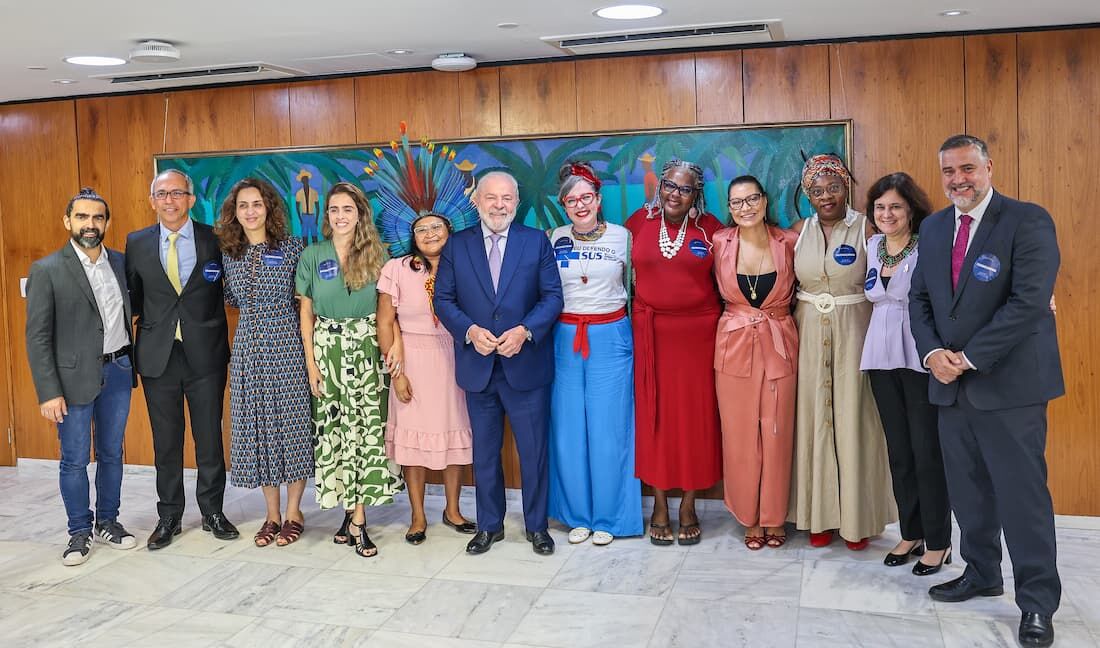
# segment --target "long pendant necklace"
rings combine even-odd
[[[878,259],[883,267],[890,268],[897,266],[903,260],[912,253],[917,244],[919,238],[919,234],[913,233],[905,246],[895,255],[888,254],[886,238],[881,239],[878,249]]]
[[[600,239],[607,229],[607,225],[605,221],[601,221],[592,231],[581,233],[576,230],[574,225],[570,230],[575,241],[580,242],[593,242]],[[582,271],[581,278],[582,284],[587,284],[589,279],[587,271],[590,259],[581,259],[581,267]]]
[[[681,223],[679,232],[674,242],[671,240],[663,213],[661,219],[661,225],[659,233],[659,246],[661,253],[666,259],[670,259],[674,258],[682,246],[686,236],[687,223],[688,219],[686,215],[684,219]]]
[[[758,265],[757,272],[753,280],[746,275],[746,283],[748,284],[750,291],[750,300],[755,301],[757,298],[757,293],[756,289],[759,283],[764,263],[764,255],[762,254]]]

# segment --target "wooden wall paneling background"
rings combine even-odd
[[[60,248],[68,239],[62,221],[66,202],[75,192],[78,177],[74,101],[56,101],[44,103],[0,106],[0,195],[3,201],[3,240],[5,295],[10,359],[12,416],[19,456],[35,458],[58,458],[59,449],[56,428],[41,417],[27,359],[25,338],[26,306],[19,290],[20,277],[26,277],[32,262]]]
[[[1100,448],[1095,425],[1100,415],[1100,376],[1100,346],[1094,329],[1100,321],[1100,284],[1095,280],[1096,252],[1100,247],[1100,235],[1096,226],[1096,205],[1100,204],[1100,130],[1100,29],[1018,34],[1019,110],[1019,162],[1020,198],[1047,207],[1057,226],[1061,254],[1061,267],[1055,291],[1058,307],[1056,316],[1067,395],[1050,404],[1047,448],[1049,483],[1058,513],[1100,516]]]
[[[898,170],[906,170],[939,206],[947,204],[940,187],[936,150],[945,138],[964,129],[964,77],[962,37],[939,38],[836,44],[830,46],[830,103],[832,119],[852,118],[854,123],[853,173],[857,181],[852,197],[855,208],[863,210],[867,188],[879,177]]]
[[[12,384],[12,352],[9,344],[5,344],[1,357],[7,365],[0,369],[0,465],[14,466],[16,462],[17,450],[15,446],[14,425],[12,414],[13,401]],[[6,255],[0,253],[0,341],[10,341],[7,295],[13,288],[9,288],[6,270]],[[3,210],[2,197],[0,197],[0,251],[4,251],[3,222]],[[18,279],[13,279],[14,290],[18,291]],[[0,143],[0,153],[4,149]]]
[[[1098,198],[1095,178],[1100,176],[1100,131],[1092,117],[1100,111],[1100,29],[915,39],[532,63],[480,69],[456,75],[420,72],[0,106],[0,205],[4,209],[2,246],[9,347],[13,412],[19,456],[56,458],[56,438],[38,414],[26,364],[23,335],[24,302],[14,291],[31,260],[56,249],[63,238],[41,215],[58,212],[79,185],[94,185],[112,204],[112,225],[107,244],[121,248],[126,233],[154,222],[147,198],[154,153],[263,147],[336,145],[393,139],[400,119],[410,120],[410,135],[435,138],[515,136],[717,123],[749,123],[852,118],[854,123],[855,202],[862,208],[864,190],[876,177],[896,169],[910,171],[938,205],[944,205],[934,153],[945,136],[965,129],[987,138],[993,151],[996,188],[1048,206],[1058,223],[1063,250],[1058,320],[1069,395],[1052,404],[1049,452],[1051,483],[1059,513],[1100,514],[1100,450],[1091,433],[1100,390],[1092,371],[1100,353],[1090,334],[1100,299],[1089,279],[1089,260],[1099,241],[1087,218]],[[152,448],[141,390],[135,392],[126,450],[128,463],[152,463]],[[509,485],[518,485],[518,466],[510,434],[505,442],[505,469]]]

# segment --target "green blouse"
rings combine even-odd
[[[369,282],[357,291],[350,291],[345,284],[334,245],[329,239],[309,245],[303,252],[298,263],[296,275],[296,290],[299,294],[312,300],[315,314],[329,319],[363,318],[376,313],[377,305],[376,281]]]

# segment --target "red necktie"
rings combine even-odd
[[[967,251],[967,247],[969,240],[970,226],[973,219],[969,214],[962,214],[960,217],[960,225],[957,233],[952,251],[951,258],[952,284],[954,290],[957,287],[958,281]]]

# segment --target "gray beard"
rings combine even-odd
[[[93,249],[99,247],[103,240],[103,235],[101,234],[97,236],[94,240],[89,240],[84,238],[81,231],[81,233],[72,233],[71,238],[76,244],[85,249]]]

